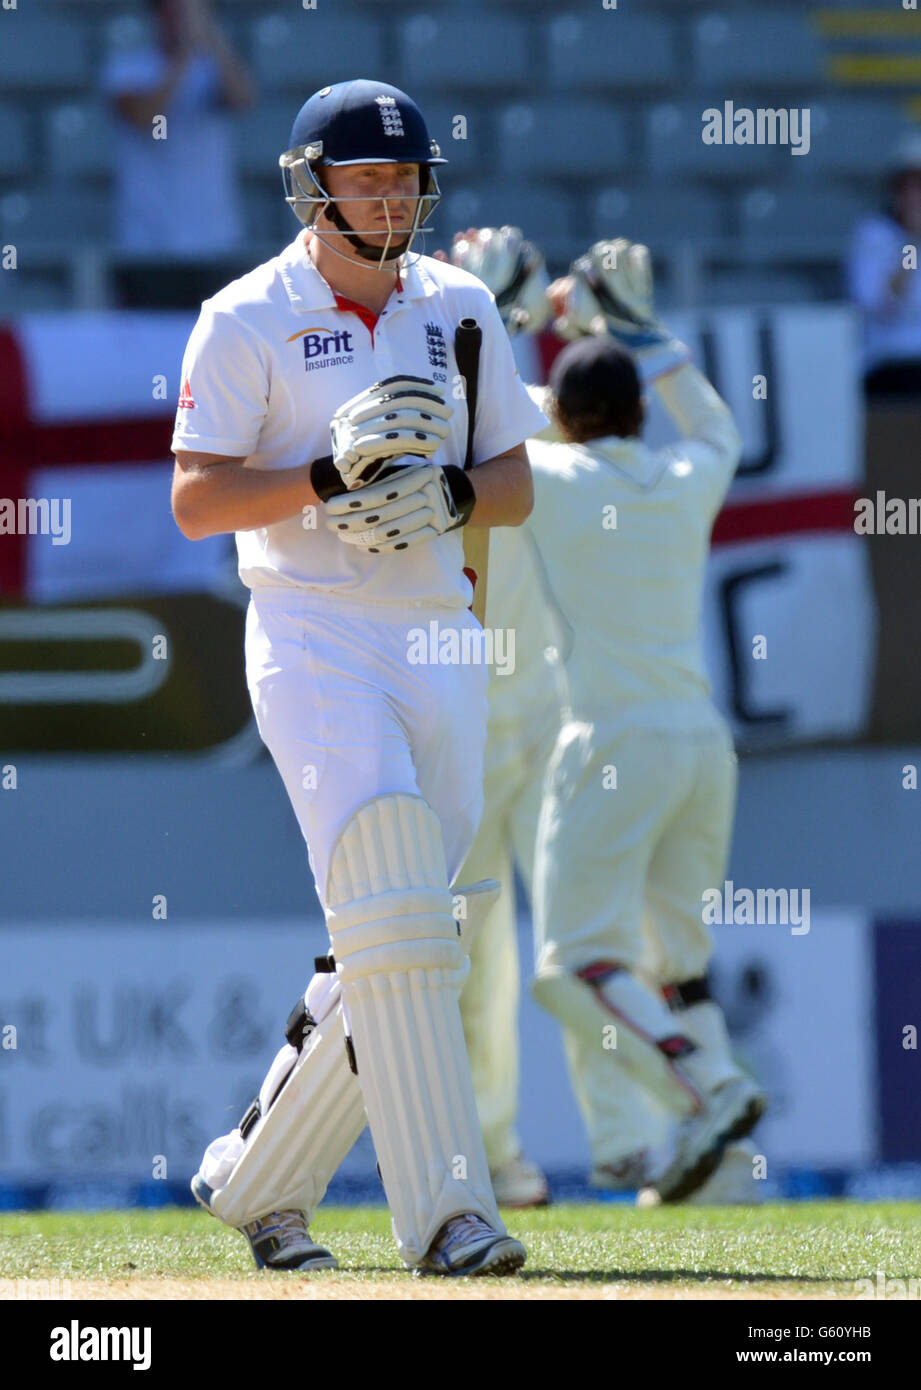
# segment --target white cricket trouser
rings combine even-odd
[[[483,806],[482,773],[487,716],[488,667],[476,664],[411,664],[408,657],[413,629],[428,632],[431,620],[443,629],[480,629],[469,610],[436,608],[408,603],[365,605],[307,591],[260,589],[253,592],[247,614],[245,648],[247,681],[259,731],[279,770],[308,848],[309,860],[322,906],[326,907],[325,890],[331,849],[347,820],[367,801],[393,792],[421,795],[439,818],[452,884],[475,837]]]
[[[553,758],[538,834],[534,885],[536,970],[577,970],[599,960],[619,961],[659,986],[704,976],[713,950],[713,937],[702,916],[703,892],[724,882],[735,806],[736,760],[728,728],[715,720],[710,730],[690,732],[571,723],[561,732]],[[663,1136],[661,1109],[631,1081],[616,1053],[589,1046],[573,1032],[564,1028],[564,1043],[573,1087],[584,1121],[594,1164],[613,1163]]]
[[[530,899],[536,836],[546,771],[560,726],[559,703],[552,699],[545,708],[531,711],[525,724],[517,720],[513,726],[490,722],[486,748],[484,813],[477,836],[459,877],[465,882],[495,877],[502,885],[502,893],[472,943],[470,975],[461,994],[461,1009],[480,1119],[490,1169],[499,1168],[520,1153],[521,1144],[516,1128],[519,1076],[519,1027],[520,967],[517,936],[514,870],[517,865]]]
[[[710,730],[691,733],[633,727],[605,731],[602,725],[572,722],[560,732],[539,828],[535,869],[535,946],[538,972],[550,965],[572,972],[599,960],[615,960],[634,972],[646,964],[662,982],[680,982],[704,974],[712,952],[713,936],[703,921],[703,893],[723,884],[735,806],[736,760],[729,732],[721,722]],[[644,910],[653,945],[652,958],[644,940]]]

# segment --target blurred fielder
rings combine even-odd
[[[655,316],[647,249],[621,241],[596,244],[550,292],[562,334],[575,339],[554,362],[549,389],[533,391],[557,429],[530,443],[536,502],[526,530],[535,539],[557,609],[573,634],[567,661],[569,716],[554,749],[538,833],[533,884],[537,999],[561,1021],[572,1082],[588,1131],[596,1186],[638,1186],[651,1178],[660,1200],[681,1201],[704,1186],[730,1144],[748,1134],[764,1109],[763,1093],[732,1061],[723,1015],[710,996],[706,973],[714,942],[702,919],[702,892],[724,880],[735,801],[736,765],[730,734],[712,702],[700,649],[700,608],[710,530],[738,463],[742,446],[728,409]],[[514,327],[515,285],[527,304],[530,291],[520,272],[520,236],[513,228],[467,232],[454,242],[454,262],[484,277]],[[641,380],[654,386],[683,436],[679,444],[654,453],[640,441],[644,418]],[[677,1121],[667,1155],[653,1173],[647,1137],[658,1129],[653,1112],[660,1107]],[[512,626],[519,611],[493,585],[489,604]],[[472,990],[487,993],[486,972],[478,958]],[[624,1083],[626,1073],[645,1091],[652,1108]],[[500,1010],[507,995],[503,976],[493,996]],[[488,846],[476,847],[476,864],[489,864]],[[494,573],[505,536],[493,537]]]
[[[189,537],[236,531],[241,580],[251,589],[246,632],[246,673],[258,726],[280,772],[303,833],[332,948],[288,1019],[286,1037],[257,1097],[236,1129],[209,1145],[192,1188],[203,1207],[245,1233],[258,1263],[278,1268],[334,1267],[333,1256],[310,1240],[308,1225],[340,1162],[369,1122],[401,1256],[414,1271],[446,1275],[513,1272],[525,1259],[524,1247],[507,1236],[497,1210],[478,1122],[457,997],[468,967],[451,889],[480,822],[488,672],[484,661],[451,659],[450,652],[482,649],[482,627],[469,611],[474,588],[463,568],[462,526],[520,526],[533,502],[525,439],[547,423],[520,381],[499,313],[481,282],[457,268],[407,253],[440,197],[434,166],[444,163],[417,107],[403,92],[379,81],[355,80],[319,90],[299,111],[282,164],[288,203],[306,228],[287,249],[205,302],[186,351],[175,435],[174,513]],[[455,331],[464,318],[476,320],[482,335],[479,396],[472,438],[475,484],[465,471],[469,419],[456,382]],[[455,890],[467,936],[497,884]]]

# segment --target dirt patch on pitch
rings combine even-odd
[[[535,1279],[446,1281],[398,1279],[332,1278],[318,1274],[313,1276],[245,1276],[240,1278],[188,1279],[166,1277],[131,1280],[70,1280],[70,1298],[103,1301],[199,1300],[216,1301],[260,1300],[345,1301],[383,1300],[396,1301],[508,1301],[531,1300],[572,1301],[676,1301],[776,1301],[807,1298],[839,1301],[848,1297],[829,1289],[805,1292],[772,1288],[738,1290],[681,1285],[619,1283],[607,1285],[589,1281],[583,1284],[553,1283]]]

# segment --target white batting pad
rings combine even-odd
[[[212,1191],[209,1208],[226,1223],[238,1227],[278,1210],[303,1210],[309,1223],[333,1175],[361,1133],[366,1123],[362,1096],[349,1065],[339,981],[334,975],[318,975],[312,980],[306,995],[307,1005],[318,1023],[299,1053],[288,1043],[278,1051],[260,1090],[261,1117],[244,1141],[238,1129],[208,1146],[199,1174]]]
[[[408,1265],[421,1261],[444,1222],[457,1214],[475,1213],[504,1235],[492,1190],[478,1119],[457,996],[470,967],[454,919],[439,821],[423,798],[395,793],[366,803],[349,821],[332,851],[327,886],[327,921],[349,1021],[362,1092],[401,1255]]]
[[[658,1045],[664,1040],[683,1032],[680,1025],[660,998],[628,971],[622,970],[610,976],[599,988],[566,971],[536,977],[531,988],[536,1000],[580,1038],[583,1049],[602,1059],[608,1056],[619,1058],[638,1082],[679,1118],[696,1112],[700,1095],[686,1067],[690,1057],[672,1061]]]

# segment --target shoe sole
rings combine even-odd
[[[516,1273],[526,1262],[527,1254],[523,1247],[500,1249],[487,1252],[481,1264],[451,1271],[417,1266],[412,1270],[415,1277],[445,1277],[449,1278],[476,1277],[488,1275],[500,1277]]]
[[[700,1155],[694,1165],[683,1173],[666,1194],[660,1188],[653,1186],[663,1204],[673,1204],[682,1201],[699,1189],[717,1169],[725,1149],[729,1143],[747,1136],[755,1126],[764,1112],[766,1103],[765,1097],[756,1094],[750,1100],[745,1109],[714,1137],[710,1148]]]
[[[337,1259],[330,1254],[316,1259],[309,1259],[300,1264],[288,1265],[276,1265],[268,1264],[252,1250],[253,1255],[257,1268],[273,1273],[303,1273],[321,1269],[328,1269],[339,1270]]]

